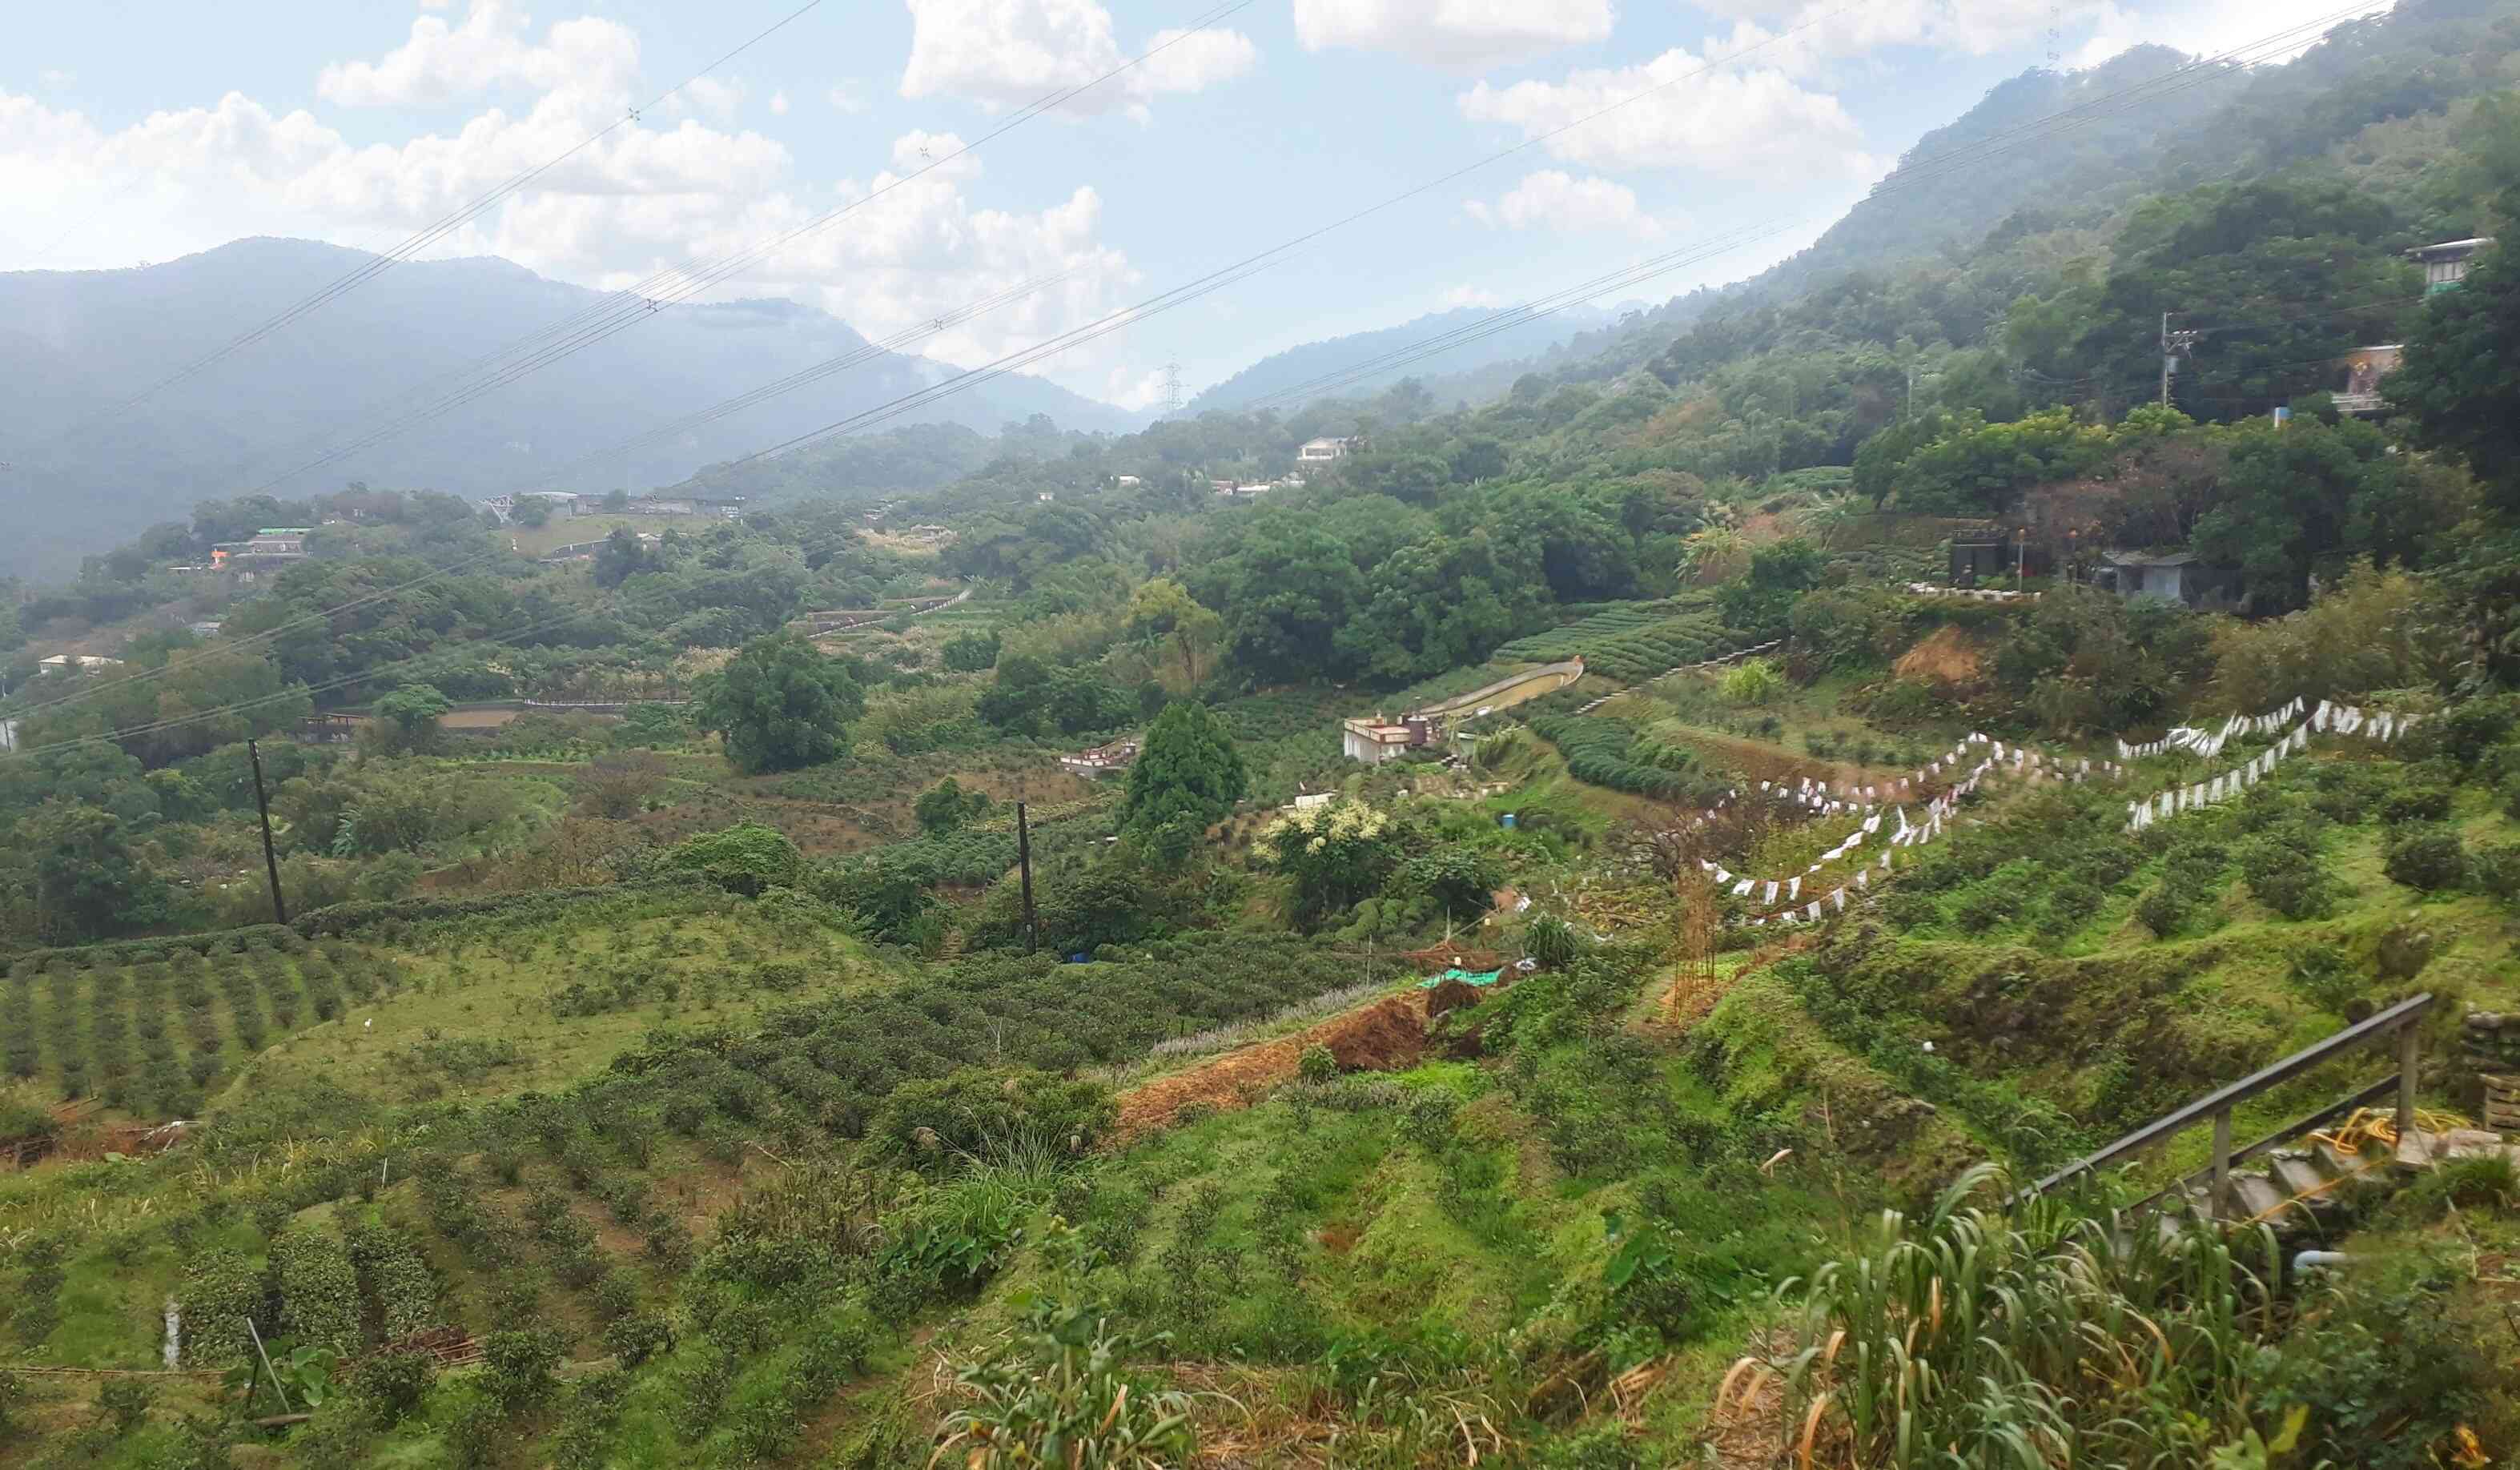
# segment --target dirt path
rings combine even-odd
[[[1202,1102],[1220,1111],[1251,1106],[1271,1090],[1295,1077],[1303,1050],[1316,1044],[1328,1047],[1342,1070],[1398,1070],[1415,1064],[1423,1052],[1427,1023],[1423,995],[1415,991],[1382,999],[1324,1021],[1294,1035],[1239,1048],[1190,1069],[1152,1081],[1122,1095],[1115,1137],[1124,1144],[1172,1123],[1184,1106]]]

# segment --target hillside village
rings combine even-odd
[[[2520,10],[2505,0],[2407,0],[2257,67],[2138,48],[2092,69],[2035,68],[1927,139],[1819,243],[1758,278],[1601,322],[1508,372],[1376,346],[1355,383],[1108,432],[895,423],[635,491],[591,480],[480,498],[412,486],[209,499],[6,600],[0,661],[0,1467],[1262,1466],[2494,1466],[2520,1448]]]

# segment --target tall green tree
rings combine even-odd
[[[2451,472],[2393,454],[2377,429],[2350,419],[2331,427],[2313,421],[2278,428],[2265,421],[2233,430],[2222,481],[2222,499],[2196,521],[2191,544],[2205,558],[2241,568],[2248,607],[2262,613],[2289,611],[2307,604],[2312,574],[2339,575],[2353,557],[2415,566],[2466,511],[2464,489]]]
[[[802,636],[781,634],[758,639],[745,646],[728,665],[702,682],[698,694],[698,727],[722,735],[730,762],[743,774],[794,770],[834,760],[846,749],[846,727],[864,712],[862,689],[847,664],[827,657]]]
[[[2496,186],[2496,207],[2505,241],[2479,253],[2456,288],[2432,292],[2408,338],[2403,363],[2387,379],[2387,396],[2410,417],[2417,441],[2464,461],[2496,508],[2520,512],[2520,255],[2507,241],[2508,232],[2520,226],[2520,102],[2493,100],[2477,109],[2471,151],[2484,177]]]
[[[607,537],[594,557],[593,578],[598,587],[615,588],[632,575],[654,568],[654,557],[638,535],[627,527],[616,526]]]
[[[125,823],[109,811],[68,801],[53,801],[18,825],[17,839],[32,851],[37,908],[55,939],[77,941],[132,931],[164,921],[168,913],[168,884],[143,862]]]
[[[1224,722],[1205,706],[1190,699],[1170,703],[1152,725],[1130,771],[1122,815],[1125,827],[1149,834],[1168,827],[1200,830],[1230,814],[1248,789],[1248,771]]]
[[[428,684],[407,685],[377,699],[372,709],[389,735],[391,743],[401,750],[422,751],[434,747],[440,735],[439,720],[453,708],[452,701],[439,690]]]
[[[1127,612],[1132,635],[1169,659],[1178,661],[1183,690],[1194,690],[1210,675],[1223,639],[1224,620],[1219,614],[1194,601],[1179,581],[1158,577],[1142,584],[1132,596]]]

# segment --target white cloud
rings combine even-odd
[[[914,130],[897,138],[892,145],[891,156],[895,169],[906,174],[924,168],[929,170],[928,177],[973,178],[981,172],[981,163],[977,156],[964,153],[968,145],[959,135],[951,132],[933,133],[922,130]]]
[[[1167,376],[1163,370],[1142,371],[1125,365],[1112,367],[1105,376],[1096,395],[1105,402],[1130,410],[1144,410],[1158,407],[1165,400]]]
[[[2190,0],[2143,10],[2103,3],[2092,8],[2091,36],[2065,58],[2070,66],[2085,67],[2099,65],[2133,46],[2147,43],[2170,46],[2192,55],[2216,56],[2303,22],[2299,7],[2280,0]],[[2272,55],[2252,53],[2258,62],[2287,60],[2315,43],[2320,33],[2313,30],[2289,50]]]
[[[1776,69],[1739,70],[1708,65],[1677,47],[1637,67],[1573,70],[1563,82],[1523,81],[1499,89],[1481,80],[1457,99],[1465,117],[1513,125],[1559,160],[1606,170],[1660,168],[1780,182],[1797,177],[1836,178],[1878,171],[1876,162],[1863,149],[1860,129],[1834,96],[1804,89]]]
[[[57,67],[46,67],[38,73],[39,84],[49,90],[61,90],[73,84],[76,80],[76,72],[68,69]]]
[[[2277,0],[2180,0],[2138,8],[2134,0],[1876,0],[1852,10],[1831,7],[1826,0],[1695,0],[1700,12],[1736,22],[1727,41],[1709,48],[1729,52],[1759,44],[1758,62],[1801,77],[1822,72],[1833,65],[1900,47],[1977,57],[2054,41],[2066,66],[2089,67],[2143,41],[2167,45],[2194,54],[2215,54],[2300,21],[2300,7]]]
[[[631,103],[629,84],[636,75],[639,50],[636,33],[617,23],[589,17],[555,23],[539,45],[529,39],[530,18],[504,0],[474,0],[462,25],[454,26],[431,15],[413,21],[408,40],[379,61],[327,65],[317,78],[317,96],[342,107],[438,107],[496,86],[517,85],[600,108],[622,109]]]
[[[1627,233],[1650,238],[1661,233],[1662,224],[1642,209],[1633,189],[1599,177],[1578,178],[1560,170],[1540,170],[1529,174],[1492,205],[1475,200],[1463,206],[1472,217],[1490,225],[1512,230],[1546,229],[1565,233]]]
[[[1294,0],[1293,17],[1299,41],[1310,51],[1345,47],[1388,51],[1426,65],[1470,70],[1535,58],[1565,46],[1600,41],[1610,35],[1615,18],[1611,0]]]
[[[775,90],[769,100],[768,106],[773,115],[786,116],[790,109],[790,104],[787,93],[783,90]]]
[[[865,85],[860,79],[848,78],[832,87],[827,95],[827,100],[832,108],[846,114],[856,114],[868,111],[873,105]]]
[[[536,39],[495,3],[477,3],[463,26],[429,31],[428,16],[389,53],[327,67],[325,95],[340,108],[441,95],[490,74],[541,88],[522,109],[484,106],[453,128],[357,145],[316,111],[278,112],[244,93],[109,128],[79,111],[0,90],[0,197],[55,200],[46,210],[0,213],[0,267],[112,268],[187,254],[249,235],[298,236],[380,250],[578,145],[619,112],[593,110],[596,93],[636,83],[637,36],[605,22],[562,22]],[[499,254],[551,277],[600,287],[629,285],[673,262],[720,260],[808,224],[837,204],[867,201],[712,288],[713,297],[778,295],[825,307],[875,338],[917,327],[1023,283],[1056,279],[1050,287],[914,347],[958,362],[980,362],[1105,314],[1135,296],[1140,278],[1124,254],[1101,242],[1101,197],[1081,184],[1045,209],[1002,210],[976,197],[976,156],[905,181],[905,175],[961,146],[955,134],[907,133],[878,162],[891,167],[860,182],[800,177],[788,149],[762,134],[660,111],[610,132],[429,247],[430,256]],[[1083,347],[1053,370],[1077,387],[1096,391],[1124,343]],[[600,83],[552,64],[571,54],[599,61]],[[457,50],[480,60],[481,73],[467,73],[451,60]],[[693,97],[694,108],[735,101],[741,92]],[[76,216],[92,222],[65,240],[62,225]]]
[[[914,22],[912,50],[898,89],[906,99],[951,94],[996,110],[1024,107],[1054,92],[1082,85],[1122,66],[1132,56],[1161,46],[1161,52],[1062,105],[1062,111],[1083,114],[1119,109],[1144,121],[1149,100],[1161,94],[1193,92],[1239,75],[1257,64],[1257,48],[1241,33],[1224,29],[1160,31],[1137,52],[1124,52],[1116,41],[1110,12],[1096,0],[908,0]]]
[[[683,84],[668,102],[666,107],[677,116],[698,112],[724,121],[733,121],[749,90],[741,80],[724,80],[710,76],[698,76]]]
[[[1448,290],[1440,299],[1441,308],[1448,310],[1469,307],[1486,309],[1504,305],[1504,298],[1490,290],[1470,285],[1461,285]]]

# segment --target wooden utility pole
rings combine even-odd
[[[1027,804],[1018,800],[1016,807],[1022,920],[1026,955],[1036,953],[1038,937],[1029,848]]]
[[[248,739],[248,743],[261,830],[261,841],[266,864],[271,898],[276,923],[287,925],[288,917],[283,897],[272,833],[263,773],[255,741]]]

